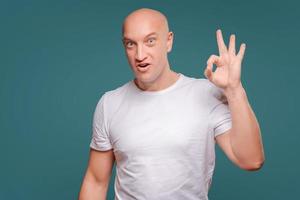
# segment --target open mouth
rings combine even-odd
[[[142,63],[137,65],[137,69],[139,72],[143,72],[143,73],[148,71],[149,67],[150,69],[150,64],[148,63]]]
[[[147,63],[143,63],[145,64],[138,64],[138,67],[145,68],[150,64]]]

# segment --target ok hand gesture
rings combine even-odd
[[[217,41],[219,52],[219,56],[215,55],[211,55],[207,61],[207,66],[204,72],[205,77],[211,81],[215,85],[226,90],[235,89],[241,86],[241,65],[245,50],[246,46],[243,42],[241,45],[238,54],[236,54],[235,45],[235,35],[231,34],[230,38],[228,50],[223,39],[221,30],[219,28],[216,33]],[[216,69],[213,73],[213,63],[218,67]]]

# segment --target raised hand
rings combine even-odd
[[[241,65],[245,50],[246,46],[244,42],[241,45],[238,54],[236,54],[235,45],[235,36],[233,33],[230,37],[229,48],[227,48],[224,42],[221,30],[219,28],[216,32],[217,41],[219,52],[219,56],[215,55],[211,55],[207,61],[207,66],[204,72],[205,77],[217,86],[224,89],[224,90],[233,89],[237,88],[241,86]],[[213,63],[218,67],[216,69],[213,73]]]

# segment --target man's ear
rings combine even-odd
[[[173,32],[168,32],[167,41],[167,51],[168,53],[172,50],[173,40],[174,35]]]

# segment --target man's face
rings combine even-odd
[[[145,83],[149,83],[153,82],[166,71],[166,67],[168,66],[167,52],[171,51],[173,38],[173,33],[168,31],[168,30],[165,26],[166,24],[158,17],[153,16],[153,18],[149,15],[142,15],[138,16],[131,16],[125,21],[124,25],[123,42],[127,58],[130,65],[138,81]]]

